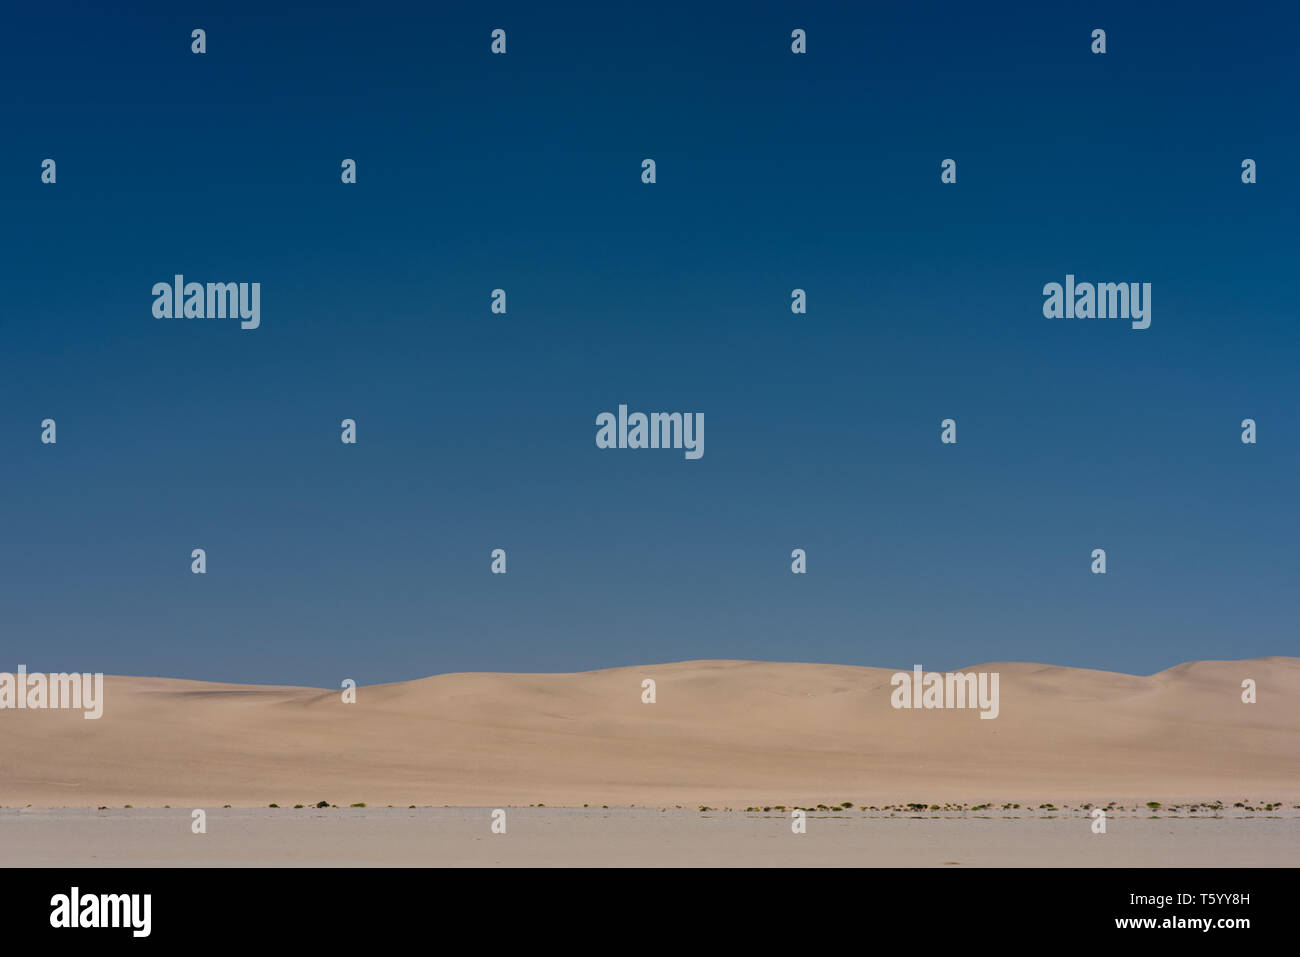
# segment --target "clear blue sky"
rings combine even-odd
[[[1189,659],[1297,655],[1297,465],[1297,81],[1295,8],[1053,4],[943,6],[902,4],[489,4],[245,5],[230,13],[170,3],[147,15],[13,6],[0,33],[0,231],[4,246],[0,368],[0,670],[78,670],[337,687],[460,671],[567,671],[691,658],[752,658],[944,669],[1006,659],[1149,673]],[[155,320],[150,287],[178,272],[195,281],[260,281],[262,328],[245,333],[235,321]],[[595,416],[618,407],[705,413],[706,455],[597,449]],[[1043,318],[1041,287],[1070,273],[1082,280],[1152,282],[1152,324]],[[489,574],[491,548],[508,549],[508,575]],[[508,30],[508,55],[489,55],[492,28]],[[958,420],[958,445],[939,444],[942,418]],[[1108,550],[1108,575],[1089,574],[1092,548]],[[792,288],[808,290],[808,316],[789,312]],[[1259,445],[1240,443],[1242,418],[1258,420]],[[809,54],[790,54],[792,28],[808,30]],[[358,420],[358,445],[338,441],[342,418]],[[808,550],[809,574],[790,574],[792,548]],[[508,315],[489,314],[494,287],[508,290]],[[193,547],[207,549],[208,575],[189,573]],[[43,418],[58,420],[58,445],[38,441]],[[207,29],[208,54],[189,53],[192,28]],[[1089,53],[1092,28],[1107,29],[1108,54]],[[342,158],[358,160],[358,184],[340,184]],[[939,183],[943,158],[958,160],[958,184]],[[1259,183],[1240,183],[1242,158],[1259,162]],[[39,183],[43,158],[57,159],[58,184]],[[657,159],[658,183],[640,183],[642,158]]]

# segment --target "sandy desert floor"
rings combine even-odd
[[[792,834],[789,814],[637,808],[506,808],[506,834],[491,834],[491,808],[207,809],[207,833],[191,833],[191,809],[0,809],[0,846],[7,866],[457,866],[969,867],[1294,866],[1300,854],[1300,811],[1151,814],[1147,809],[1112,813],[1105,834],[1094,834],[1085,811],[942,812],[896,815],[855,811],[808,814],[806,834]]]

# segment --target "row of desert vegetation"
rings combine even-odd
[[[1050,811],[1071,810],[1069,804],[1058,807],[1046,801],[1035,807],[1031,804],[1007,803],[996,805],[992,802],[969,805],[962,803],[935,804],[923,802],[875,805],[855,805],[851,800],[838,803],[809,806],[778,804],[744,807],[746,813],[798,810],[814,813],[842,813],[856,808],[862,812],[892,813],[949,812],[975,812],[995,810],[1037,810]],[[1219,812],[1227,806],[1222,800],[1186,804],[1165,805],[1157,801],[1147,801],[1144,806],[1152,811],[1197,813],[1201,811]],[[1283,801],[1251,801],[1247,799],[1232,803],[1233,809],[1255,812],[1271,812],[1286,808]],[[1076,810],[1089,811],[1099,807],[1107,811],[1137,811],[1137,807],[1130,808],[1111,802],[1105,805],[1079,804]],[[320,809],[340,807],[324,799],[312,804],[293,804],[294,809],[312,808]],[[700,812],[733,811],[730,807],[714,807],[702,804],[697,807]],[[365,801],[349,804],[350,808],[367,808]],[[277,803],[269,803],[268,808],[278,809],[282,806]],[[528,807],[545,808],[545,804],[539,803]],[[134,809],[133,804],[124,804],[123,809]],[[1300,811],[1300,805],[1291,805],[1292,809]],[[108,806],[99,806],[97,810],[109,810]],[[610,805],[602,804],[601,809],[608,809]],[[583,803],[582,808],[590,808],[589,804]],[[413,803],[407,809],[417,809]],[[682,809],[682,805],[675,805],[676,809]],[[229,803],[222,808],[232,808]]]

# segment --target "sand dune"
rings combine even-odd
[[[356,704],[343,704],[338,691],[127,677],[105,678],[105,715],[91,722],[76,711],[0,710],[0,805],[183,807],[316,803],[387,805],[714,806],[984,802],[1125,803],[1257,800],[1300,804],[1300,658],[1194,662],[1146,677],[1022,663],[987,664],[964,670],[1000,672],[1000,716],[986,721],[974,710],[896,710],[890,706],[890,670],[832,665],[730,661],[695,661],[571,674],[455,674],[359,689]],[[1242,679],[1258,682],[1258,704],[1241,703]],[[641,703],[641,681],[657,681],[657,703]]]

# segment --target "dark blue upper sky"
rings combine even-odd
[[[760,658],[944,669],[997,660],[1027,660],[1146,673],[1190,659],[1297,654],[1297,176],[1297,19],[1285,9],[1116,4],[939,5],[902,3],[822,5],[365,4],[360,11],[252,3],[236,14],[171,3],[149,14],[14,6],[0,31],[2,301],[0,316],[0,670],[82,670],[335,687],[459,671],[566,671],[690,658]],[[706,454],[597,449],[595,417],[622,402],[634,410],[704,412]],[[1070,273],[1082,280],[1152,282],[1152,324],[1043,318],[1041,287]],[[151,286],[178,273],[194,281],[260,281],[262,324],[153,318]],[[508,575],[489,574],[492,548],[508,549]],[[488,53],[492,28],[508,30],[508,55]],[[939,444],[942,418],[958,420],[958,445]],[[792,288],[808,290],[808,316],[789,312]],[[1108,575],[1089,573],[1092,548],[1108,550]],[[342,418],[358,420],[358,445],[338,441]],[[790,54],[792,28],[808,30],[808,55]],[[808,550],[808,575],[790,574],[792,548]],[[190,574],[192,548],[207,549],[208,575]],[[58,420],[58,445],[39,443],[43,418]],[[494,287],[507,289],[508,315],[488,312]],[[189,53],[192,28],[207,29],[207,54]],[[1089,53],[1092,28],[1107,29],[1107,54]],[[343,157],[358,161],[357,185],[339,182]],[[1244,417],[1258,420],[1258,445],[1240,443]],[[1240,183],[1244,157],[1258,161],[1258,184]],[[641,184],[642,158],[658,161],[658,183]],[[958,160],[957,185],[938,179],[945,157]],[[44,157],[58,161],[56,185],[39,182]]]

